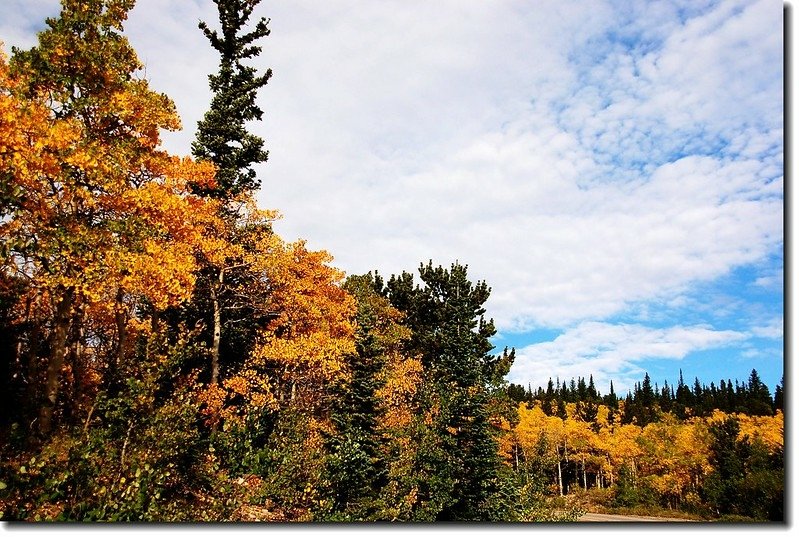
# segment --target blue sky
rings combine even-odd
[[[746,379],[754,367],[772,391],[783,376],[783,3],[775,1],[479,1],[263,0],[256,13],[270,18],[272,32],[256,65],[273,68],[274,76],[259,98],[266,118],[251,128],[267,140],[270,162],[259,167],[261,206],[280,209],[284,216],[277,227],[287,240],[302,237],[335,255],[335,265],[351,274],[376,269],[385,275],[416,268],[423,261],[468,263],[472,279],[485,279],[494,290],[487,309],[498,325],[497,347],[516,346],[517,360],[508,379],[543,386],[549,379],[592,375],[603,393],[611,381],[622,392],[649,372],[654,382],[675,381],[681,368],[689,380]],[[185,130],[164,135],[166,148],[187,155],[195,127],[210,100],[206,75],[216,70],[216,58],[196,26],[197,20],[217,21],[211,0],[138,0],[126,28],[153,87],[174,98]],[[56,0],[4,0],[0,5],[0,38],[7,45],[31,46],[44,18],[59,11]]]

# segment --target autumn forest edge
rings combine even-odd
[[[387,278],[375,272],[345,276],[328,252],[311,250],[304,241],[287,242],[273,229],[280,212],[259,207],[254,198],[261,184],[252,166],[269,161],[265,142],[246,128],[264,116],[256,98],[273,74],[250,66],[270,32],[267,19],[251,16],[260,0],[214,0],[220,20],[198,25],[219,58],[219,70],[208,75],[213,100],[198,126],[190,157],[169,155],[161,146],[160,132],[181,128],[173,101],[150,88],[136,54],[124,34],[124,22],[135,0],[62,0],[61,15],[48,19],[35,47],[0,55],[0,399],[0,519],[7,521],[232,521],[314,522],[393,521],[572,522],[587,510],[658,513],[698,521],[753,522],[784,521],[784,388],[765,386],[754,369],[748,379],[696,379],[655,386],[648,374],[627,393],[599,393],[592,378],[551,379],[547,386],[520,386],[505,380],[516,354],[512,348],[497,353],[490,339],[497,333],[485,306],[491,291],[487,282],[469,280],[467,265],[438,266],[431,260]]]

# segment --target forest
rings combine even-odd
[[[181,128],[174,102],[151,88],[123,26],[135,0],[62,0],[60,16],[48,19],[35,47],[0,54],[0,519],[6,521],[254,521],[293,522],[418,521],[572,522],[587,508],[664,510],[697,520],[783,521],[783,387],[772,394],[755,372],[745,381],[653,386],[648,375],[625,397],[599,394],[591,377],[534,389],[506,382],[516,351],[496,352],[491,340],[497,331],[484,306],[492,291],[485,281],[470,281],[467,265],[438,266],[431,261],[387,277],[374,272],[348,276],[333,266],[330,253],[309,249],[305,241],[287,242],[273,230],[280,211],[258,207],[259,179],[252,166],[269,160],[264,141],[246,129],[263,116],[256,97],[272,76],[248,65],[270,33],[267,19],[249,20],[259,0],[217,0],[219,31],[201,21],[199,29],[219,56],[219,70],[208,77],[213,99],[197,130],[190,157],[171,155],[161,147],[161,131]]]

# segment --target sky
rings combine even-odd
[[[329,251],[346,274],[414,272],[421,262],[468,264],[472,281],[485,280],[493,290],[486,313],[496,321],[496,348],[515,347],[517,356],[507,380],[536,388],[552,380],[592,376],[599,391],[607,394],[610,380],[622,395],[648,372],[653,383],[675,383],[681,369],[687,382],[746,381],[754,368],[772,391],[783,378],[784,362],[784,74],[783,3],[773,0],[674,1],[376,0],[262,0],[253,16],[270,18],[271,35],[261,41],[264,50],[252,65],[275,74],[258,96],[265,118],[250,129],[265,139],[270,160],[256,168],[262,184],[258,202],[283,214],[275,229],[287,240],[306,239],[310,247]],[[175,154],[188,155],[196,126],[211,101],[206,76],[217,70],[218,58],[197,27],[200,20],[219,26],[212,0],[138,0],[124,30],[146,67],[142,75],[174,100],[185,130],[164,135],[164,146]],[[3,0],[0,4],[0,37],[6,48],[33,46],[47,16],[58,15],[58,0]]]

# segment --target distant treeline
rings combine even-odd
[[[640,426],[659,421],[662,413],[670,413],[681,419],[694,416],[705,417],[711,415],[714,409],[727,413],[741,413],[756,416],[771,416],[783,408],[783,389],[782,382],[776,387],[773,397],[768,387],[761,380],[757,371],[753,369],[747,382],[720,380],[717,386],[713,381],[708,386],[695,377],[692,387],[684,382],[681,369],[677,386],[671,385],[666,380],[661,387],[656,382],[653,388],[649,374],[645,373],[643,381],[635,383],[635,387],[622,398],[617,395],[611,380],[609,393],[603,396],[596,388],[591,374],[587,382],[584,377],[572,378],[569,382],[549,379],[546,388],[538,386],[534,391],[529,383],[526,388],[519,384],[510,383],[507,389],[509,397],[517,402],[539,403],[546,414],[566,418],[566,403],[576,403],[578,413],[587,421],[593,421],[599,404],[604,404],[612,411],[611,419],[619,419],[622,424],[635,423]]]

